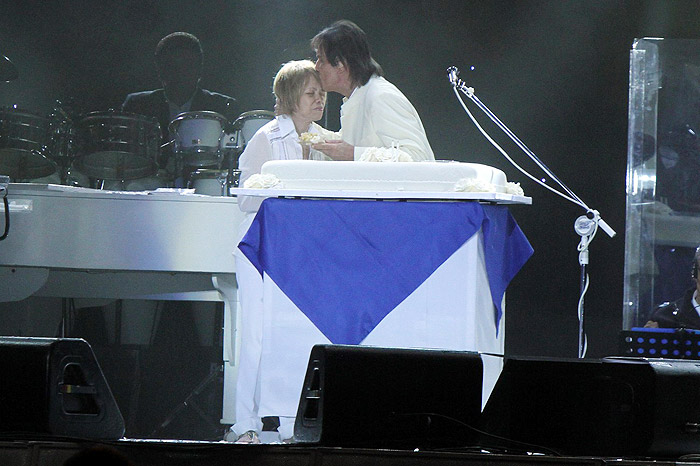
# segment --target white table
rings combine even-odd
[[[269,199],[264,202],[240,248],[261,273],[264,295],[263,347],[260,363],[260,416],[295,416],[309,354],[313,345],[335,343],[477,351],[502,355],[504,351],[503,295],[507,283],[533,252],[505,206],[483,206],[475,202],[394,202],[293,199]],[[501,369],[501,358],[485,356],[484,403]],[[401,278],[397,284],[390,277],[415,267],[421,269],[417,276],[406,275],[406,282],[416,282],[389,299],[383,299],[396,287],[403,288]],[[401,256],[399,268],[377,275],[376,271]],[[391,242],[412,244],[397,251],[391,250]],[[420,261],[421,265],[412,264],[411,252]],[[379,286],[365,289],[364,285],[378,282]],[[418,243],[411,243],[415,236],[423,239]],[[390,306],[376,315],[375,309]],[[346,287],[338,286],[347,277]],[[492,284],[502,282],[497,291]]]

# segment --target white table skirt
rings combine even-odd
[[[500,320],[499,331],[496,333],[495,312],[484,262],[482,235],[480,231],[464,244],[419,287],[382,320],[380,324],[362,341],[361,345],[416,348],[432,348],[486,352],[503,355],[504,349],[504,319]],[[264,304],[262,350],[258,383],[259,395],[258,416],[282,416],[295,417],[310,352],[313,345],[331,343],[279,288],[266,273],[263,278]],[[502,358],[484,356],[484,386],[482,404],[486,401],[502,367]]]

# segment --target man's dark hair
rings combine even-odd
[[[372,58],[368,41],[365,32],[354,23],[348,20],[339,20],[319,32],[311,41],[311,47],[318,53],[322,53],[331,65],[336,66],[341,63],[348,67],[351,79],[354,85],[364,85],[374,74],[383,75],[382,67]]]
[[[203,58],[203,50],[199,39],[195,36],[186,32],[174,32],[162,38],[156,46],[155,55],[155,59],[158,66],[162,65],[164,59],[171,55],[175,52],[181,50],[190,50],[196,54],[199,58],[198,65],[202,66]]]

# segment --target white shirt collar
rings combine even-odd
[[[292,119],[290,115],[285,114],[279,115],[277,117],[278,124],[280,131],[282,137],[287,137],[292,134],[298,139],[299,136],[296,132],[296,128]],[[319,132],[318,131],[312,122],[308,127],[307,132],[315,133]]]
[[[343,103],[347,102],[355,93],[361,86],[358,86],[354,88],[351,93],[350,96],[346,97],[343,97],[342,102],[343,100]]]
[[[277,116],[278,125],[280,130],[281,137],[287,137],[291,135],[298,137],[295,126],[293,121],[289,115],[284,114]]]

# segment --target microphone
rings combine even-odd
[[[456,86],[459,73],[459,72],[458,68],[454,66],[451,66],[447,68],[449,82]]]

